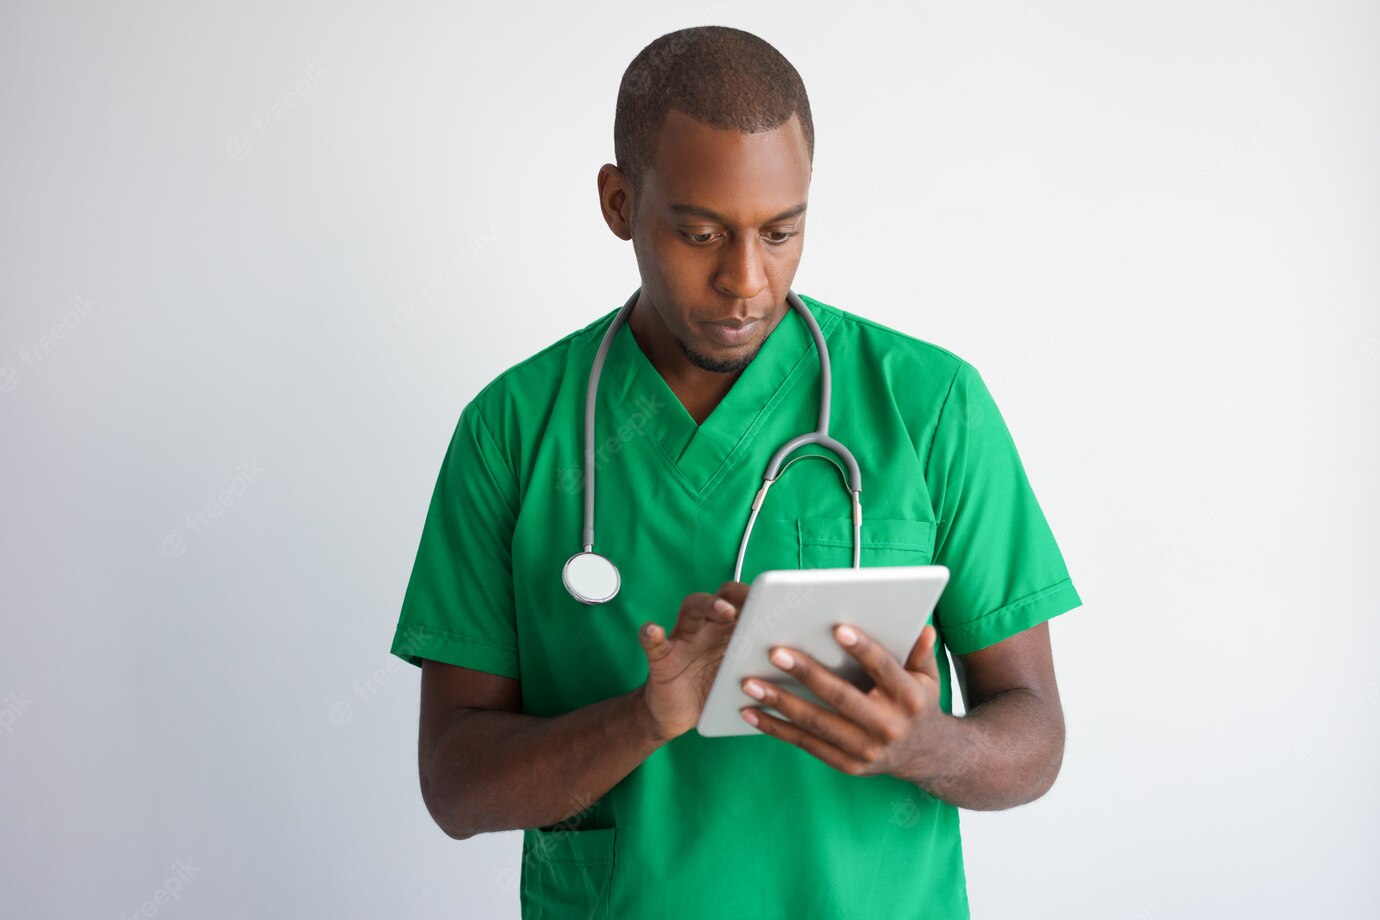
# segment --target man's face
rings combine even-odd
[[[785,299],[802,255],[806,205],[811,174],[808,147],[796,115],[773,131],[749,134],[707,126],[671,109],[661,132],[653,167],[646,170],[639,200],[632,203],[631,235],[643,285],[637,311],[650,308],[690,361],[704,370],[733,373],[747,366],[789,306]]]

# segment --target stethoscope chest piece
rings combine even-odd
[[[580,602],[591,605],[607,602],[617,595],[620,587],[620,577],[617,568],[610,560],[595,552],[587,550],[570,556],[563,569],[562,578],[567,591]]]

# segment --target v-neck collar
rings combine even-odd
[[[701,497],[712,490],[779,402],[785,399],[802,376],[817,377],[818,360],[808,327],[790,306],[753,359],[701,425],[696,422],[638,344],[626,322],[611,342],[600,387],[599,416],[616,420],[640,409],[645,415],[638,422],[643,435],[652,439],[684,486],[693,494]],[[802,301],[811,312],[826,337],[836,317],[802,296]]]

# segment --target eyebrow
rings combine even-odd
[[[709,209],[686,203],[679,203],[668,206],[672,212],[679,215],[699,217],[714,221],[723,224],[732,224],[727,218]],[[806,210],[807,204],[802,202],[774,216],[764,223],[771,224],[797,216]]]

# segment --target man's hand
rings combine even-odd
[[[724,582],[715,594],[697,592],[684,597],[674,628],[668,637],[657,623],[646,623],[639,631],[639,640],[647,656],[649,674],[642,692],[656,733],[661,740],[669,740],[688,731],[696,725],[750,587],[742,582]]]
[[[928,764],[939,764],[941,749],[947,739],[945,715],[939,708],[939,675],[934,650],[937,632],[932,624],[927,624],[904,666],[880,644],[855,627],[836,626],[835,639],[862,664],[876,685],[865,693],[800,651],[778,647],[772,650],[772,663],[799,681],[832,709],[827,709],[763,680],[744,679],[742,690],[785,715],[790,721],[777,718],[754,706],[741,709],[745,719],[765,733],[794,744],[846,774],[861,776],[885,774],[909,779],[924,774]],[[846,640],[851,632],[857,638],[851,646]],[[784,651],[791,660],[777,661]]]

